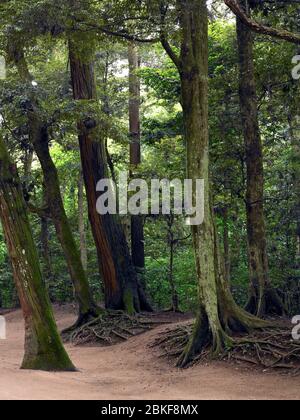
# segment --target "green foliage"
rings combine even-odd
[[[180,250],[175,258],[174,265],[174,278],[177,290],[179,296],[180,308],[183,311],[197,312],[197,285],[193,251],[191,248]],[[147,290],[157,308],[162,309],[169,309],[171,306],[171,292],[168,280],[168,256],[161,256],[157,258],[148,257],[146,261],[146,266],[147,268],[145,278],[147,286]]]

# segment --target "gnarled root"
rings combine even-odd
[[[279,369],[296,374],[300,374],[300,341],[293,341],[291,335],[291,331],[286,328],[281,327],[267,328],[256,330],[249,334],[241,334],[230,336],[225,333],[221,333],[215,337],[210,330],[206,336],[203,334],[201,340],[197,326],[193,329],[193,324],[189,323],[160,333],[152,345],[152,347],[158,347],[163,350],[161,357],[175,358],[177,367],[188,367],[199,361],[215,358],[221,360],[237,361],[254,365],[263,369]]]
[[[228,354],[228,360],[234,360],[256,365],[265,369],[279,369],[296,374],[300,374],[300,341],[293,340],[291,334],[291,330],[279,328],[272,331],[268,329],[260,331],[257,331],[248,337],[237,339],[234,346]]]
[[[257,329],[258,330],[265,328],[272,328],[273,324],[250,315],[238,306],[228,294],[221,301],[219,314],[214,320],[210,322],[205,308],[200,309],[196,322],[189,340],[178,361],[177,366],[183,368],[187,366],[204,353],[209,352],[213,357],[217,357],[230,349],[234,344],[234,336],[241,334],[248,334]]]
[[[79,313],[78,317],[75,323],[71,326],[62,331],[62,336],[64,337],[69,335],[77,330],[81,327],[94,320],[97,319],[105,313],[105,310],[97,306],[94,307],[94,308],[85,313]]]
[[[165,322],[158,321],[139,315],[131,316],[121,311],[104,311],[99,317],[88,322],[78,328],[71,330],[66,330],[63,335],[64,340],[70,342],[74,345],[94,344],[113,345],[150,330],[156,326],[163,324]]]

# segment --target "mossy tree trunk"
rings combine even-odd
[[[41,251],[44,264],[43,276],[46,282],[46,284],[52,283],[53,279],[54,279],[52,265],[50,250],[49,237],[49,219],[41,214],[41,220],[40,218],[41,226]],[[43,191],[44,193],[44,198],[46,202],[45,191],[45,187]],[[51,289],[49,293],[51,299]]]
[[[227,282],[229,283],[231,278],[231,261],[230,248],[229,227],[228,207],[226,206],[225,206],[222,211],[223,221],[223,245],[224,251],[225,271],[225,277]]]
[[[258,119],[258,109],[253,52],[253,45],[254,41],[253,34],[249,28],[243,24],[241,20],[237,17],[237,32],[239,56],[240,74],[240,102],[242,122],[245,143],[247,174],[247,185],[246,202],[247,224],[249,256],[249,266],[251,290],[250,300],[247,306],[248,311],[258,316],[264,316],[273,313],[280,315],[284,313],[283,305],[277,293],[272,287],[269,275],[269,270],[265,221],[264,210],[264,182],[263,151]],[[245,12],[247,3],[245,0],[243,5]]]
[[[130,164],[132,177],[134,177],[134,173],[139,165],[141,164],[141,135],[140,112],[140,79],[138,73],[140,67],[140,63],[138,51],[136,44],[134,42],[130,42],[128,48],[129,76],[129,121],[130,143]],[[143,272],[145,265],[144,227],[143,216],[131,216],[131,247],[133,263],[138,272]]]
[[[88,213],[93,235],[97,250],[100,274],[104,282],[105,290],[105,304],[108,309],[119,310],[125,310],[129,313],[142,310],[151,310],[142,287],[139,283],[129,250],[125,235],[117,216],[109,214],[103,215],[98,215],[96,205],[98,197],[96,189],[97,183],[101,180],[109,177],[105,140],[102,136],[98,121],[94,117],[78,122],[79,141],[84,179],[88,204]],[[82,39],[77,38],[69,41],[69,55],[74,99],[83,103],[97,104],[96,86],[93,61],[93,53],[89,54],[83,47]]]
[[[93,300],[88,280],[82,264],[79,251],[65,211],[60,189],[60,184],[57,169],[50,154],[49,143],[50,142],[47,123],[42,121],[37,98],[34,93],[30,95],[30,109],[28,109],[29,133],[31,143],[40,162],[44,178],[45,193],[50,215],[55,227],[57,236],[63,250],[74,289],[76,300],[79,306],[79,314],[76,326],[84,324],[91,318],[99,316],[100,310]],[[20,76],[24,83],[30,86],[33,79],[29,72],[24,53],[21,49],[10,51],[11,56],[19,72]]]
[[[0,216],[11,261],[16,285],[25,320],[25,353],[22,365],[23,369],[54,371],[71,371],[75,369],[66,352],[59,336],[46,290],[43,281],[36,247],[34,243],[22,190],[16,166],[11,162],[3,141],[0,137]]]
[[[212,351],[217,354],[232,343],[232,332],[246,331],[264,325],[263,321],[257,319],[237,306],[233,299],[224,275],[224,262],[221,257],[211,201],[209,173],[208,101],[208,18],[206,0],[178,0],[177,5],[181,28],[181,54],[178,58],[168,43],[164,34],[162,34],[162,43],[178,68],[180,74],[187,154],[187,175],[191,180],[203,179],[205,183],[205,195],[204,204],[205,216],[203,225],[192,226],[192,232],[199,289],[199,310],[193,335],[188,346],[179,361],[179,365],[183,367],[209,343],[212,347]]]

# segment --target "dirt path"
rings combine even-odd
[[[237,400],[242,399],[300,399],[300,378],[291,378],[268,374],[246,372],[225,364],[217,363],[207,366],[197,366],[191,369],[182,371],[169,367],[165,361],[158,359],[148,345],[156,334],[157,330],[135,338],[128,342],[109,348],[82,348],[66,347],[72,359],[80,371],[76,373],[51,373],[23,371],[19,370],[20,363],[23,353],[23,325],[21,313],[17,311],[6,315],[8,335],[7,340],[0,340],[0,399],[117,399],[206,399],[210,400],[223,399]],[[57,309],[56,315],[60,329],[72,324],[74,316],[62,309]]]

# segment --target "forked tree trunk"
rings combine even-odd
[[[13,269],[14,278],[23,312],[25,323],[25,353],[22,365],[23,369],[54,371],[74,371],[75,369],[66,352],[59,336],[46,290],[43,281],[36,247],[34,243],[22,190],[16,167],[11,161],[2,139],[0,137],[0,216]]]
[[[239,56],[240,74],[240,103],[243,129],[245,142],[247,173],[247,185],[246,202],[247,224],[249,256],[249,266],[251,290],[250,300],[247,306],[248,311],[258,316],[264,316],[273,313],[280,315],[284,313],[283,305],[277,293],[273,288],[270,281],[267,248],[266,232],[264,210],[264,176],[262,143],[261,138],[258,119],[258,109],[253,52],[253,34],[249,28],[243,24],[239,18],[237,18],[237,32]],[[246,1],[243,0],[244,4],[244,10],[246,10]]]
[[[78,123],[79,140],[82,165],[88,204],[88,213],[93,235],[97,250],[100,274],[104,282],[105,290],[105,303],[107,308],[115,310],[123,309],[130,313],[142,310],[151,310],[142,288],[139,284],[136,272],[130,254],[125,235],[117,216],[109,214],[99,216],[96,206],[98,195],[96,189],[97,183],[102,179],[109,178],[105,141],[101,133],[98,121],[94,118],[89,118]],[[97,98],[93,59],[86,51],[83,55],[82,41],[78,39],[69,41],[70,64],[74,99],[85,103],[89,100],[91,104],[97,104]]]
[[[192,226],[192,232],[199,288],[199,309],[195,329],[189,344],[179,361],[179,366],[183,367],[209,343],[214,353],[218,353],[231,343],[231,331],[244,331],[264,325],[263,321],[255,318],[238,307],[234,301],[224,276],[224,264],[219,247],[212,206],[210,200],[209,159],[208,112],[208,18],[206,0],[178,0],[178,8],[182,33],[181,50],[181,55],[176,59],[167,46],[167,51],[174,60],[180,72],[186,144],[187,148],[187,175],[191,180],[203,179],[205,183],[205,193],[204,204],[205,216],[203,225]],[[166,48],[166,43],[164,39],[163,44]]]
[[[80,258],[80,254],[76,243],[65,211],[60,189],[60,184],[57,169],[51,157],[49,146],[49,137],[47,125],[40,118],[37,100],[34,94],[31,97],[30,109],[28,112],[30,139],[36,154],[40,162],[44,178],[45,192],[50,214],[55,227],[57,236],[63,250],[74,289],[76,300],[79,306],[79,315],[75,326],[79,326],[90,320],[90,318],[99,316],[100,310],[96,305],[93,300],[87,277]],[[12,58],[24,83],[31,84],[32,78],[27,66],[23,50],[13,52]]]
[[[132,177],[134,177],[136,168],[141,164],[141,138],[140,115],[140,79],[137,73],[140,67],[139,58],[137,47],[134,42],[130,42],[128,48],[129,74],[129,120],[130,142],[130,164]],[[144,226],[142,216],[131,216],[131,247],[133,263],[138,272],[144,270],[145,266]]]

